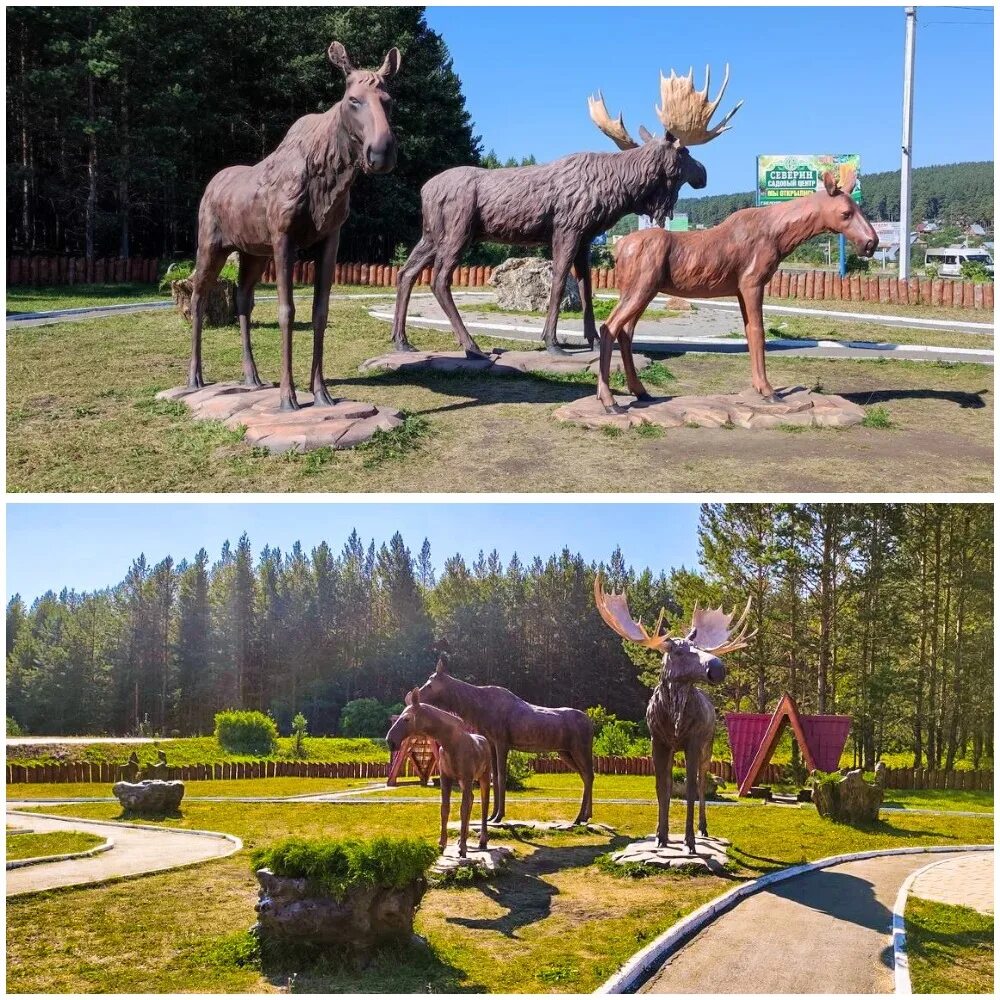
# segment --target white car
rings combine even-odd
[[[947,277],[961,277],[961,268],[965,262],[982,264],[991,275],[995,272],[992,256],[982,248],[957,247],[927,249],[925,264],[936,267],[940,276]]]

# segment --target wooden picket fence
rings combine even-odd
[[[25,285],[40,286],[137,282],[152,283],[157,280],[159,261],[155,258],[95,258],[31,255],[7,257],[7,286]]]
[[[167,767],[169,780],[198,781],[284,777],[377,779],[388,777],[388,763],[366,762],[248,761],[232,763]],[[47,783],[115,782],[119,778],[120,765],[75,762],[27,766],[7,764],[6,784]],[[955,771],[897,768],[887,768],[885,787],[891,789],[928,789],[993,790],[993,771]],[[652,757],[619,757],[595,755],[594,764],[596,774],[654,775]],[[542,774],[567,772],[571,769],[557,757],[537,757],[534,764],[535,771]],[[710,765],[711,773],[729,783],[736,781],[732,766],[728,761],[713,760]],[[782,781],[782,765],[770,764],[760,773],[759,784],[772,784]],[[408,762],[405,774],[413,778],[417,774]]]

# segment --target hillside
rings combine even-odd
[[[993,161],[980,161],[917,168],[913,172],[914,222],[931,219],[964,224],[977,223],[992,228],[994,215]],[[899,219],[899,194],[900,174],[899,170],[863,175],[864,208],[867,216],[875,222]],[[715,225],[733,212],[754,205],[754,193],[750,191],[733,194],[678,199],[675,212],[688,214],[692,224]]]

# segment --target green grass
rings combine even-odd
[[[940,993],[963,994],[992,994],[994,986],[994,918],[969,908],[933,902],[910,896],[907,902],[905,913],[907,944],[911,983],[914,994]]]
[[[124,764],[134,750],[142,764],[156,762],[158,750],[164,750],[169,766],[178,766],[258,760],[293,760],[293,737],[279,737],[275,753],[267,757],[253,757],[229,753],[221,747],[213,736],[156,740],[152,743],[136,744],[123,743],[59,744],[45,743],[7,746],[6,764],[32,765],[78,762]],[[334,763],[358,761],[367,762],[388,762],[389,756],[384,742],[362,738],[323,737],[305,737],[305,760]]]
[[[190,781],[186,783],[185,799],[225,797],[282,797],[323,794],[346,791],[381,783],[380,779],[358,778],[321,778],[280,777],[273,778]],[[112,783],[20,783],[7,785],[8,799],[52,800],[84,798],[112,798]]]
[[[886,789],[883,805],[900,805],[910,809],[930,809],[956,811],[994,812],[994,792],[984,790],[952,790],[940,789],[918,790],[900,790]]]
[[[365,970],[260,961],[244,934],[252,919],[257,886],[248,869],[248,852],[288,836],[345,838],[405,834],[434,843],[439,828],[438,803],[431,798],[425,804],[363,805],[183,803],[182,815],[157,822],[156,826],[220,830],[243,837],[247,852],[201,866],[117,884],[8,900],[8,991],[13,992],[179,992],[258,992],[287,987],[293,977],[296,992],[586,992],[594,989],[639,948],[691,910],[731,887],[734,881],[782,866],[845,851],[903,845],[991,842],[992,820],[961,817],[897,816],[868,832],[821,821],[812,809],[790,810],[756,804],[742,808],[709,807],[709,831],[733,841],[733,872],[725,880],[706,875],[654,875],[638,881],[603,872],[598,860],[625,840],[575,832],[549,840],[504,840],[516,853],[510,868],[491,883],[429,890],[417,914],[416,931],[428,940],[428,950],[389,951]],[[644,837],[655,826],[656,806],[598,806],[596,817],[629,838]],[[509,815],[516,819],[569,818],[573,805],[510,798]],[[57,814],[114,820],[120,812],[114,803],[47,808]],[[682,809],[676,804],[671,813],[673,831],[682,828]]]
[[[6,833],[6,857],[7,861],[62,855],[87,851],[105,842],[105,838],[86,833],[70,832],[34,833]]]
[[[863,320],[825,319],[821,317],[771,314],[765,317],[767,339],[854,341],[879,343],[958,347],[973,349],[992,350],[995,342],[992,334],[957,330],[931,330],[920,328],[890,327]],[[965,321],[989,321],[989,314],[967,314],[957,317]],[[744,334],[738,333],[735,337],[742,338]]]
[[[8,287],[6,295],[6,312],[8,316],[20,313],[41,312],[82,307],[162,300],[169,297],[169,293],[165,296],[154,283],[131,283],[120,283],[31,287],[27,286]]]
[[[893,424],[888,411],[884,406],[874,406],[867,411],[861,426],[870,428],[885,429],[893,428]]]
[[[547,312],[539,310],[515,310],[502,308],[495,302],[489,301],[480,303],[464,303],[459,305],[460,312],[481,313],[494,313],[513,316],[528,316],[538,318],[545,318]],[[617,304],[617,298],[613,299],[595,298],[593,304],[595,320],[599,323],[607,319]],[[644,320],[660,320],[682,315],[681,310],[662,309],[648,309],[643,315]],[[559,314],[559,319],[582,320],[584,314],[582,310],[562,310]]]

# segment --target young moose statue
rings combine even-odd
[[[457,781],[462,792],[460,819],[459,856],[466,857],[469,826],[475,784],[479,784],[482,810],[479,850],[486,850],[488,838],[487,826],[490,792],[491,753],[487,740],[482,736],[469,732],[458,717],[439,708],[421,702],[419,689],[415,688],[407,695],[405,709],[391,727],[386,737],[391,751],[398,749],[406,738],[416,734],[430,736],[440,744],[441,829],[439,843],[442,850],[446,847],[452,785]]]
[[[275,151],[255,166],[232,166],[221,171],[208,183],[199,208],[197,265],[192,284],[192,350],[188,386],[203,387],[201,347],[205,292],[215,282],[231,250],[239,253],[237,305],[242,342],[244,385],[261,387],[251,348],[250,317],[254,303],[253,292],[269,257],[274,257],[277,278],[278,317],[282,341],[281,410],[298,410],[292,375],[292,334],[295,313],[292,292],[292,270],[299,250],[317,248],[313,305],[313,352],[310,385],[316,407],[334,405],[323,379],[323,344],[341,227],[348,216],[350,188],[359,170],[367,174],[389,173],[396,164],[396,141],[389,124],[391,103],[385,82],[397,73],[401,60],[398,49],[392,47],[378,71],[354,69],[343,45],[335,40],[328,48],[328,59],[346,75],[345,97],[325,113],[308,115],[295,122]]]
[[[699,834],[707,837],[705,785],[717,715],[709,698],[694,686],[700,680],[716,685],[725,679],[726,671],[720,656],[746,646],[755,633],[747,634],[746,620],[750,609],[750,601],[736,625],[732,626],[733,614],[725,614],[721,609],[699,610],[696,605],[688,635],[683,638],[672,638],[660,631],[665,616],[662,610],[651,634],[640,622],[632,619],[624,594],[605,594],[598,574],[594,584],[595,604],[604,621],[621,637],[663,654],[660,680],[648,704],[646,718],[651,737],[658,809],[657,846],[666,847],[669,841],[669,813],[674,755],[678,749],[684,750],[686,765],[686,791],[687,809],[684,841],[690,853],[695,853],[694,806],[696,794],[699,802]]]
[[[637,321],[658,292],[682,296],[714,297],[736,295],[740,304],[751,361],[752,385],[764,398],[774,396],[765,371],[765,338],[762,309],[764,289],[783,259],[806,240],[824,232],[842,234],[852,241],[861,256],[871,256],[879,244],[876,232],[851,196],[857,177],[848,169],[840,180],[828,172],[823,175],[823,190],[780,205],[740,210],[712,229],[690,232],[671,232],[653,228],[634,232],[620,242],[616,250],[616,276],[620,292],[619,302],[600,331],[601,338],[598,398],[608,411],[616,405],[608,383],[613,341],[619,343],[629,391],[639,399],[650,399],[636,374],[632,358],[632,338]]]

